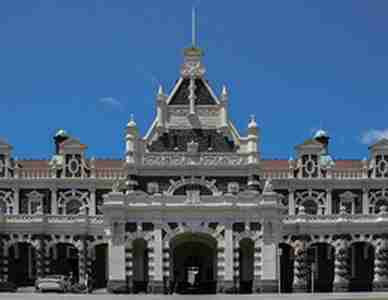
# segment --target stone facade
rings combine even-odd
[[[81,284],[91,277],[95,287],[107,287],[111,293],[250,293],[281,292],[383,290],[388,289],[388,240],[386,226],[388,222],[388,140],[382,140],[370,147],[370,157],[362,160],[337,160],[331,157],[329,150],[329,136],[322,130],[295,148],[295,159],[283,160],[261,159],[260,154],[260,131],[253,116],[249,121],[246,136],[242,136],[230,120],[228,113],[229,94],[225,86],[217,97],[205,77],[206,70],[202,62],[202,50],[188,47],[185,51],[180,77],[169,96],[160,87],[156,97],[156,117],[146,135],[141,137],[133,117],[127,124],[125,138],[126,147],[124,157],[115,161],[85,157],[86,146],[62,130],[54,137],[55,153],[50,160],[17,160],[12,155],[12,147],[3,140],[0,144],[0,281],[13,281],[19,285],[32,284],[36,278],[54,273],[70,274]]]

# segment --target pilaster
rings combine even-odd
[[[108,242],[109,276],[107,289],[111,293],[126,293],[128,290],[126,279],[125,260],[125,239],[124,232],[125,234],[124,222],[115,221],[113,224],[113,229],[111,233],[109,228],[107,236],[110,238]]]

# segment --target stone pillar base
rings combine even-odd
[[[345,281],[343,282],[334,282],[333,285],[333,292],[347,292],[349,287],[349,283]]]
[[[236,288],[235,290],[234,282],[232,281],[222,280],[218,280],[217,283],[217,293],[227,293],[231,294],[232,293],[236,293]]]
[[[373,291],[388,291],[388,280],[383,281],[373,282]]]
[[[262,293],[277,293],[278,291],[278,281],[276,280],[261,280],[261,289],[260,289]]]
[[[164,282],[162,281],[150,281],[148,284],[148,293],[157,294],[164,294],[165,288]]]
[[[293,292],[296,293],[304,293],[308,292],[307,289],[307,284],[305,283],[299,283],[297,284],[293,284]]]
[[[110,293],[129,293],[129,291],[126,280],[109,280],[107,284],[107,291]]]

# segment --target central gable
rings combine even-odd
[[[217,105],[218,102],[212,94],[206,82],[202,79],[195,79],[195,89],[194,93],[196,98],[195,103],[197,105]],[[189,98],[190,90],[189,92],[190,81],[189,77],[181,80],[178,87],[177,87],[176,91],[172,96],[168,104],[169,105],[189,105],[190,101]]]

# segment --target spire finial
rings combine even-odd
[[[158,95],[160,96],[164,94],[163,92],[163,88],[161,84],[160,83],[158,90]]]
[[[196,46],[196,8],[194,5],[192,8],[192,47],[195,48]]]
[[[222,92],[220,93],[224,96],[227,96],[228,95],[228,91],[227,90],[226,85],[223,85],[222,88]]]

